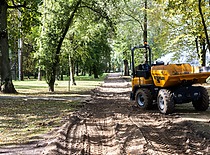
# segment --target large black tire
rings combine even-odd
[[[141,90],[141,88],[137,90],[135,97],[136,102],[139,107],[144,110],[148,110],[152,108],[152,103],[153,103],[151,91],[150,90],[146,88],[142,88]]]
[[[158,109],[159,109],[161,113],[166,114],[171,114],[174,110],[175,105],[174,102],[173,95],[170,90],[164,89],[160,89],[158,95],[157,99]]]
[[[200,86],[196,88],[199,90],[200,96],[198,100],[196,101],[192,101],[193,107],[196,109],[194,110],[202,111],[206,111],[208,109],[209,105],[209,99],[208,90],[207,92],[206,88]]]

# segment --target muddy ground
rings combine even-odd
[[[93,90],[91,98],[86,99],[83,106],[66,119],[66,123],[61,127],[48,134],[43,135],[43,140],[38,141],[25,145],[1,147],[0,150],[0,154],[28,154],[69,155],[75,154],[110,155],[122,155],[126,154],[133,155],[167,155],[171,154],[210,155],[210,108],[205,112],[199,112],[195,111],[190,103],[176,106],[176,111],[170,115],[163,115],[156,109],[148,111],[141,111],[136,105],[136,103],[129,100],[129,95],[131,88],[129,80],[120,76],[120,74],[109,74],[103,85]]]

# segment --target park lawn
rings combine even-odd
[[[82,106],[82,100],[90,96],[89,91],[99,86],[103,82],[103,78],[93,81],[93,79],[79,77],[82,78],[75,82],[78,84],[75,86],[71,86],[69,91],[68,85],[68,81],[56,81],[55,92],[48,92],[48,87],[45,81],[26,80],[24,81],[14,81],[15,87],[19,94],[0,94],[0,133],[0,145],[7,145],[25,143],[33,141],[39,139],[41,134],[47,133],[58,127],[62,126],[72,112]]]
[[[65,118],[70,112],[76,108],[77,102],[55,101],[34,100],[12,99],[1,99],[0,106],[1,106],[0,113],[0,145],[4,144],[15,144],[24,143],[28,142],[33,139],[34,136],[38,137],[39,134],[45,133],[62,124]]]
[[[76,81],[76,85],[69,85],[69,82],[67,78],[66,77],[64,81],[55,81],[55,93],[58,92],[70,92],[74,93],[76,92],[87,91],[94,88],[102,83],[107,74],[103,74],[99,79],[95,79],[91,76],[92,77],[86,76],[81,76],[75,77]],[[21,81],[13,81],[14,84],[16,89],[20,94],[23,93],[38,93],[42,92],[45,93],[45,92],[49,93],[48,90],[48,86],[46,82],[46,81],[29,80],[25,79],[27,80]]]

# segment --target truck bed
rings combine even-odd
[[[151,74],[155,85],[159,87],[170,87],[182,84],[192,84],[201,83],[199,84],[205,83],[207,78],[210,76],[210,72],[206,71],[201,71],[201,68],[199,67],[194,67],[189,64],[172,64],[168,65],[164,65],[154,66],[151,68]]]

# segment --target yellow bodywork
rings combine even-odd
[[[149,84],[153,84],[158,87],[169,87],[179,85],[184,82],[191,81],[191,83],[205,83],[207,78],[210,76],[210,72],[200,72],[200,68],[198,67],[194,67],[189,64],[171,64],[167,65],[163,65],[153,66],[151,68],[151,77],[148,79],[143,78],[145,77],[137,77],[133,78],[132,82],[132,86],[139,85]]]
[[[136,85],[142,85],[149,84],[153,84],[153,80],[151,76],[149,79],[145,79],[144,77],[134,77],[132,80],[132,88]]]

